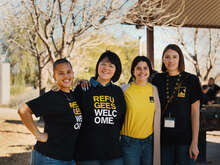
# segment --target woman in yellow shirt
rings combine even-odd
[[[124,123],[121,132],[121,142],[123,150],[123,155],[124,165],[159,165],[160,163],[160,113],[160,105],[157,88],[155,86],[148,82],[148,78],[149,78],[152,72],[151,64],[148,58],[144,56],[137,56],[132,63],[131,70],[131,74],[134,81],[128,84],[123,85],[122,88],[124,92],[126,103],[126,109],[127,109]]]

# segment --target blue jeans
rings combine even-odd
[[[189,145],[183,145],[169,144],[165,144],[167,145],[162,145],[161,150],[161,165],[177,165],[175,164],[182,165],[194,165],[194,160],[190,158],[189,153]]]
[[[98,160],[84,161],[79,161],[79,165],[123,165],[123,159],[121,158],[117,158],[119,159],[105,160]]]
[[[58,160],[52,158],[44,155],[35,150],[33,150],[31,154],[31,165],[76,165],[75,161],[74,160],[70,161],[66,161]]]
[[[148,137],[144,139],[138,139],[126,136],[121,135],[121,143],[123,151],[123,155],[124,165],[152,165],[153,163],[153,134]]]

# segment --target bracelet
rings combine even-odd
[[[36,136],[35,137],[37,141],[40,141],[42,136],[41,133],[42,132],[37,131]]]

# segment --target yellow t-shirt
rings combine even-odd
[[[124,92],[126,102],[126,106],[127,106],[125,119],[121,132],[122,135],[130,136],[130,137],[142,139],[146,138],[153,133],[153,125],[155,108],[155,104],[153,94],[153,89],[152,84],[148,83],[147,84],[146,86],[140,86],[133,82],[130,85]]]

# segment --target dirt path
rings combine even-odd
[[[24,126],[19,117],[16,110],[8,109],[2,109],[0,108],[0,158],[0,165],[29,165],[30,159],[30,153],[32,149],[32,147],[35,143],[35,139],[34,138]]]

